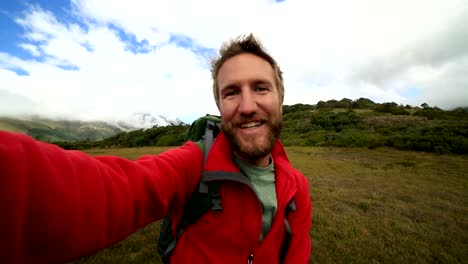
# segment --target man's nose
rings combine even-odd
[[[241,97],[239,108],[239,112],[244,115],[250,115],[256,112],[258,106],[257,105],[256,99],[254,94],[249,90],[251,89],[245,89],[249,91],[246,91],[242,92]]]

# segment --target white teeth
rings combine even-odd
[[[248,128],[255,127],[261,125],[261,122],[252,122],[244,124],[240,127],[244,128]]]

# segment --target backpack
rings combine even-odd
[[[213,210],[222,211],[221,200],[218,190],[219,186],[219,182],[214,182],[207,186],[201,181],[197,190],[196,189],[185,205],[183,217],[176,233],[177,237],[173,237],[172,222],[169,214],[161,224],[157,247],[163,263],[169,263],[170,256],[176,244],[177,239],[189,225],[195,223],[213,204]],[[215,138],[221,130],[221,120],[219,116],[209,115],[196,119],[190,127],[185,137],[184,141],[194,141],[204,153],[204,163],[203,168],[205,168],[207,157]]]
[[[178,239],[189,225],[193,224],[206,212],[210,209],[215,212],[219,212],[223,210],[219,189],[220,181],[215,181],[204,184],[205,170],[204,170],[206,163],[208,154],[215,139],[221,130],[221,120],[219,116],[211,115],[207,115],[199,118],[192,123],[185,137],[185,141],[194,141],[200,147],[204,154],[204,161],[202,177],[198,187],[193,193],[187,202],[184,209],[183,217],[176,231],[176,237],[173,236],[172,221],[169,214],[162,222],[160,229],[159,237],[157,243],[157,247],[163,263],[169,263],[169,259]],[[291,239],[291,231],[287,217],[290,211],[297,210],[292,199],[287,208],[285,217],[286,235],[280,250],[280,260],[284,259],[286,253]]]

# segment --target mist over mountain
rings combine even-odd
[[[0,117],[0,130],[4,130],[25,133],[37,139],[50,142],[65,141],[71,142],[84,141],[94,141],[103,139],[119,133],[143,129],[172,125],[178,125],[183,122],[178,119],[173,120],[161,115],[155,116],[149,113],[136,113],[124,120],[95,121],[69,120],[65,118],[49,118],[36,115],[6,116]]]
[[[138,112],[140,113],[135,113],[130,116],[129,118],[124,121],[118,121],[117,124],[121,124],[125,125],[126,124],[132,127],[141,128],[150,128],[154,126],[158,126],[177,125],[181,124],[183,122],[181,120],[177,118],[175,119],[171,119],[162,115],[154,115],[150,113]]]

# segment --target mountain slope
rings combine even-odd
[[[105,122],[88,122],[64,120],[54,120],[37,117],[20,118],[0,117],[0,129],[5,130],[24,133],[30,135],[35,138],[44,141],[52,142],[61,141],[69,141],[73,142],[78,141],[93,141],[98,140],[112,136],[121,132],[126,131],[122,126],[113,125]],[[126,130],[135,129],[133,126]]]

